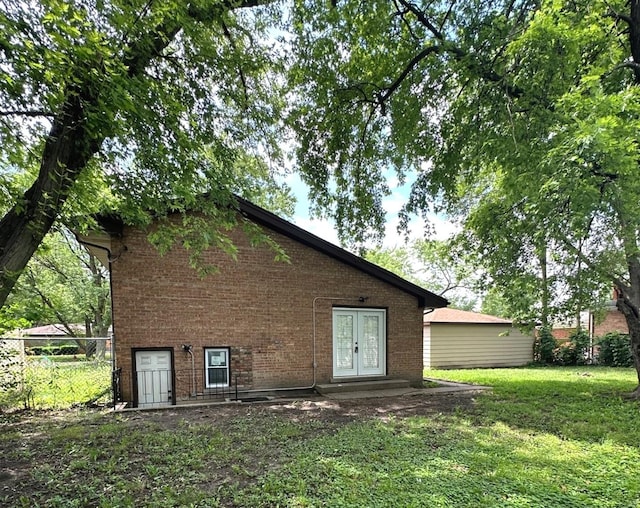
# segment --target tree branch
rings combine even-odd
[[[37,286],[35,278],[32,273],[28,273],[32,281],[32,288],[40,298],[44,304],[46,306],[52,311],[60,323],[70,336],[75,338],[77,335],[63,315],[60,312],[53,303]]]
[[[620,276],[602,269],[602,267],[592,262],[589,258],[570,242],[566,238],[562,238],[561,241],[568,250],[578,257],[583,263],[596,272],[605,277],[610,279],[614,284],[624,291],[628,292],[631,288],[628,282],[623,280]]]
[[[453,55],[457,61],[461,61],[467,57],[474,56],[454,44],[446,39],[442,31],[435,27],[422,10],[408,0],[398,0],[407,10],[414,14],[419,22],[441,43],[440,51],[444,51]],[[497,73],[491,68],[486,68],[474,59],[467,66],[468,69],[477,73],[478,77],[493,83],[501,83],[508,96],[515,99],[524,95],[524,91],[518,87],[505,82],[505,78]]]
[[[605,5],[609,8],[610,14],[608,15],[616,20],[620,20],[623,21],[629,25],[630,27],[633,23],[633,21],[631,17],[627,15],[617,12],[609,3],[605,1]]]
[[[245,101],[245,107],[248,107],[249,98],[248,93],[248,88],[246,79],[241,65],[238,64],[238,73],[242,84],[244,97]],[[221,20],[221,23],[225,37],[226,37],[234,51],[237,52],[237,47],[227,26],[225,22]]]
[[[441,47],[436,45],[425,48],[416,55],[410,60],[396,80],[388,86],[384,88],[385,92],[379,95],[378,102],[380,105],[390,97],[419,63],[430,55],[441,51]]]
[[[640,64],[636,62],[632,61],[626,61],[615,66],[609,71],[601,75],[601,79],[609,76],[618,70],[626,68],[632,69],[635,73],[640,70]]]
[[[11,116],[15,116],[38,117],[54,117],[55,115],[53,112],[40,110],[2,110],[0,113],[0,117]]]

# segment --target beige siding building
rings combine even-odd
[[[425,368],[464,368],[521,366],[533,361],[533,335],[524,334],[514,327],[511,321],[493,316],[454,309],[442,308],[424,315],[424,333],[423,362]]]

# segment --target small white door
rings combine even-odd
[[[146,351],[136,351],[135,355],[136,363],[136,373],[138,401],[138,407],[158,407],[172,404],[172,376],[171,355],[171,351],[153,350]]]
[[[386,339],[386,310],[334,309],[333,318],[334,377],[344,377],[386,375],[386,355],[385,351]]]

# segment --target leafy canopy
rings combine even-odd
[[[331,208],[340,220],[341,235],[357,242],[378,229],[384,213],[380,201],[389,191],[381,169],[394,169],[402,180],[408,168],[418,173],[405,212],[425,213],[442,210],[464,219],[466,248],[487,271],[486,288],[498,287],[507,300],[509,314],[520,320],[572,313],[609,297],[611,285],[638,288],[628,265],[638,259],[637,237],[640,230],[640,192],[638,177],[639,66],[633,58],[629,35],[631,18],[623,13],[630,8],[622,2],[589,1],[580,3],[515,1],[413,2],[402,0],[346,1],[333,10],[323,11],[316,2],[303,2],[294,25],[299,41],[293,76],[304,91],[298,97],[293,118],[300,137],[299,162],[319,206]]]

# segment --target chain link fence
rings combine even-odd
[[[21,409],[60,409],[77,406],[107,405],[113,400],[111,377],[111,362],[107,360],[88,360],[82,355],[48,354],[26,355],[23,339],[1,338],[0,343],[0,411],[7,411]],[[50,351],[57,349],[53,340]],[[91,341],[108,339],[92,338]]]

